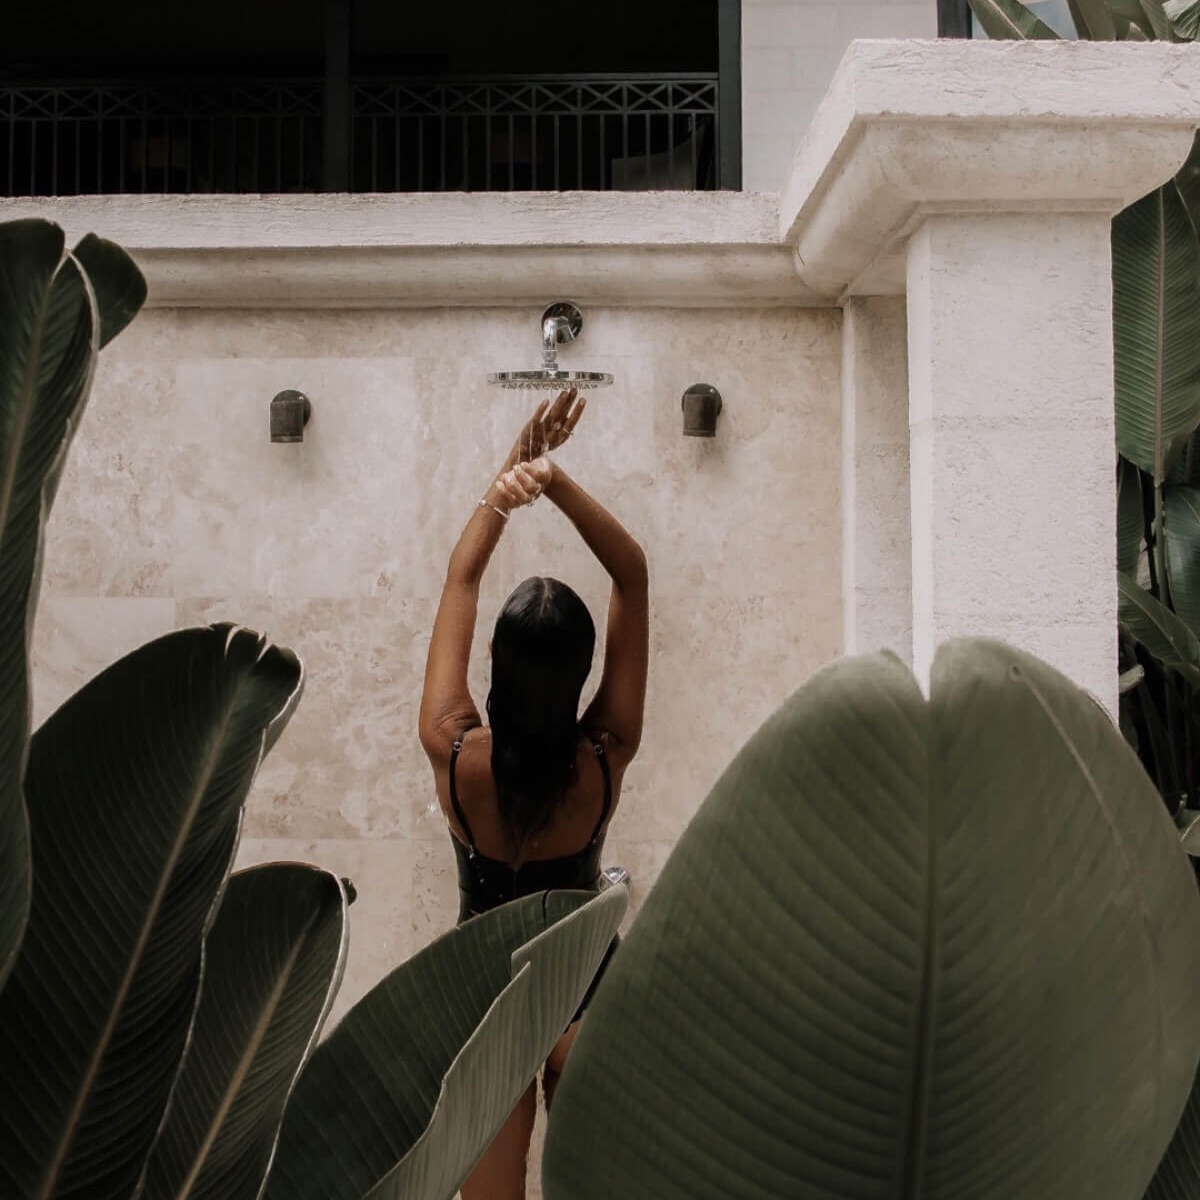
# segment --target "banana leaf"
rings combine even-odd
[[[1144,1200],[1194,1200],[1200,1193],[1200,1077],[1194,1083],[1186,1107],[1170,1144],[1145,1195]],[[1190,853],[1200,855],[1200,844],[1188,848]]]
[[[1143,513],[1140,476],[1137,468],[1126,460],[1118,459],[1118,501],[1117,562],[1118,570],[1132,575],[1136,572],[1142,549],[1145,525]]]
[[[971,11],[990,40],[1058,40],[1058,34],[1018,0],[969,0]]]
[[[30,732],[29,647],[40,577],[42,535],[67,451],[87,399],[97,349],[130,321],[145,298],[145,281],[123,250],[90,234],[67,256],[62,229],[41,219],[0,223],[0,988],[11,969],[27,918],[30,892],[29,835],[22,788]]]
[[[1173,33],[1172,26],[1162,0],[1137,0],[1145,18],[1145,23],[1141,26],[1144,32],[1150,37],[1157,40],[1173,40]]]
[[[95,353],[94,310],[77,263],[63,259],[64,241],[61,229],[38,220],[0,223],[0,987],[11,969],[27,920],[30,894],[29,831],[22,790],[31,720],[29,644],[40,574],[41,536],[46,516],[42,501],[44,484],[87,396]]]
[[[1176,185],[1168,183],[1119,213],[1113,221],[1113,308],[1117,445],[1121,454],[1152,476],[1156,485],[1165,481],[1174,459],[1200,423],[1200,288],[1200,247]]]
[[[1164,10],[1172,26],[1176,40],[1189,41],[1200,39],[1200,0],[1165,0]]]
[[[1165,666],[1174,669],[1194,687],[1200,687],[1200,641],[1185,622],[1129,576],[1118,571],[1118,610],[1121,627]]]
[[[89,1200],[127,1200],[139,1178],[173,1086],[195,1010],[201,963],[200,944],[235,849],[243,800],[260,760],[265,730],[300,685],[301,669],[295,656],[246,631],[223,625],[168,634],[119,660],[67,701],[33,736],[26,780],[33,862],[33,899],[27,933],[0,1004],[0,1189],[6,1200],[48,1200],[52,1196],[86,1195]]]
[[[1115,21],[1128,23],[1131,28],[1127,36],[1133,36],[1132,30],[1137,29],[1143,39],[1169,38],[1170,34],[1168,21],[1161,0],[1105,0]]]
[[[1133,721],[1135,713],[1140,720],[1140,727],[1145,735],[1144,741],[1136,739],[1143,764],[1162,797],[1178,797],[1181,792],[1178,776],[1178,766],[1164,713],[1159,707],[1148,681],[1135,687],[1120,699],[1122,730],[1132,746],[1135,739],[1130,739],[1125,727]],[[1170,706],[1176,703],[1174,695],[1163,690],[1164,706]],[[1168,674],[1160,663],[1157,674]]]
[[[113,243],[89,233],[74,247],[72,254],[86,273],[94,294],[99,317],[98,344],[102,349],[133,320],[145,302],[147,291],[145,279],[125,250]]]
[[[1044,664],[1000,643],[970,640],[940,647],[928,700],[892,654],[845,660],[815,675],[759,730],[726,770],[676,846],[594,1001],[560,1082],[548,1128],[543,1174],[545,1200],[597,1200],[622,1195],[668,1200],[839,1200],[852,1196],[886,1200],[1127,1200],[1142,1194],[1184,1108],[1200,1052],[1200,894],[1169,815],[1131,750],[1095,700]]]
[[[1068,0],[1069,10],[1078,38],[1088,40],[1117,40],[1117,30],[1105,0]]]
[[[165,1124],[155,1144],[139,1200],[256,1200],[268,1171],[288,1096],[327,1016],[343,974],[347,944],[347,895],[337,876],[308,864],[278,862],[255,867],[232,875],[205,943],[204,979],[194,1029]]]
[[[1175,613],[1200,637],[1200,488],[1177,486],[1164,488],[1165,530],[1165,551],[1171,604]]]
[[[1200,131],[1195,138],[1188,158],[1175,177],[1175,183],[1191,218],[1194,230],[1200,237]],[[1200,0],[1197,0],[1197,11],[1200,12]]]
[[[276,1161],[267,1183],[266,1200],[434,1200],[450,1200],[508,1116],[569,1021],[612,940],[628,903],[626,889],[614,886],[601,893],[555,892],[532,896],[484,914],[443,936],[380,983],[344,1017],[305,1067],[285,1116]]]
[[[1195,432],[1184,439],[1179,450],[1171,452],[1171,463],[1166,482],[1168,486],[1182,485],[1191,486],[1200,486],[1200,432]]]

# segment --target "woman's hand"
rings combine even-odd
[[[493,498],[507,512],[514,508],[533,503],[551,481],[554,469],[549,459],[539,457],[527,463],[519,463],[500,475],[489,490],[489,498]]]
[[[510,459],[513,463],[529,462],[557,449],[567,441],[583,413],[586,403],[573,387],[560,393],[553,402],[542,401],[521,431]]]

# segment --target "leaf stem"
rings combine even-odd
[[[1163,484],[1157,482],[1154,486],[1153,541],[1152,563],[1156,566],[1157,581],[1159,592],[1157,598],[1170,608],[1170,590],[1166,569],[1164,533],[1165,529]]]
[[[1147,550],[1147,559],[1150,581],[1150,593],[1156,599],[1161,599],[1154,553],[1155,541],[1155,532],[1153,515],[1153,504],[1147,504],[1147,489],[1154,487],[1151,477],[1139,469],[1139,480],[1141,484],[1144,539]]]

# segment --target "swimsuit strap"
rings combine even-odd
[[[603,743],[589,738],[601,769],[604,781],[604,798],[602,812],[588,844],[590,846],[595,844],[601,833],[610,813],[612,804],[612,791],[610,770]]]
[[[455,774],[455,765],[463,743],[463,736],[470,730],[465,730],[453,743],[449,767],[449,786],[451,803],[457,820],[463,832],[466,836],[468,847],[473,855],[477,853],[475,848],[473,836],[458,797]]]

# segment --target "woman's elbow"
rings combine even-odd
[[[632,547],[627,562],[624,566],[621,583],[622,587],[630,590],[647,591],[649,579],[648,561],[643,548],[635,542]]]

